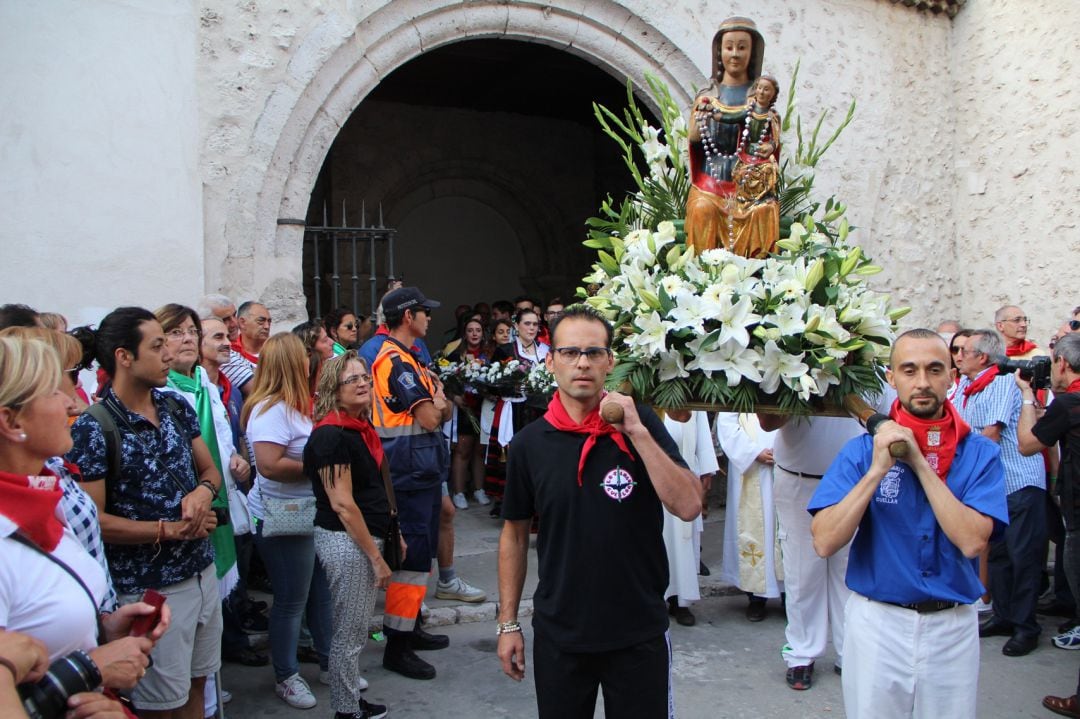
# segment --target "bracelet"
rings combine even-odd
[[[0,656],[0,666],[6,667],[10,671],[12,675],[13,682],[18,683],[18,673],[16,668],[13,662],[5,657]]]
[[[520,622],[514,620],[508,622],[498,623],[496,632],[497,636],[510,633],[522,633],[522,628]]]
[[[1031,406],[1035,405],[1035,401],[1033,400],[1023,400],[1021,405],[1031,405]]]
[[[204,486],[211,492],[213,500],[217,501],[219,494],[218,489],[208,480],[201,480],[197,486]]]
[[[153,556],[152,561],[157,559],[161,551],[161,543],[164,533],[164,519],[158,519],[158,527],[156,537],[153,546],[156,550]]]

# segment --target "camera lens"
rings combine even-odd
[[[94,690],[100,682],[100,675],[88,656],[81,652],[75,652],[52,663],[44,677],[35,684],[23,685],[18,688],[27,714],[33,719],[53,719],[64,715],[68,699],[71,695]]]

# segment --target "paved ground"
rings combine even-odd
[[[713,719],[763,717],[843,717],[839,677],[832,673],[833,656],[819,660],[816,683],[809,692],[794,692],[786,687],[779,651],[783,643],[784,619],[778,603],[770,603],[770,617],[758,625],[744,619],[745,598],[711,578],[702,578],[704,599],[694,607],[699,622],[694,628],[671,626],[677,715],[689,719]],[[364,653],[365,676],[370,680],[369,700],[390,705],[390,717],[535,717],[535,701],[530,672],[520,685],[502,674],[495,654],[494,619],[496,592],[496,553],[499,524],[477,507],[459,513],[456,564],[459,574],[488,592],[489,601],[477,606],[430,600],[431,622],[451,637],[451,648],[424,655],[437,667],[438,677],[431,682],[409,681],[381,667],[382,645],[370,642]],[[1010,659],[999,652],[1005,638],[982,639],[979,718],[1052,717],[1039,704],[1045,694],[1068,694],[1075,687],[1080,653],[1054,649],[1047,640],[1058,620],[1045,617],[1043,644],[1031,656]],[[271,668],[248,668],[226,664],[223,683],[236,697],[225,709],[228,719],[331,717],[328,688],[318,684],[315,664],[302,667],[320,702],[309,711],[293,710],[274,696]],[[702,557],[715,573],[719,571],[724,510],[717,507],[706,521]],[[525,596],[530,597],[535,583],[535,555],[533,551]]]

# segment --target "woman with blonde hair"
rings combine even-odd
[[[278,697],[294,708],[311,708],[318,702],[300,673],[297,652],[302,615],[306,610],[307,622],[320,660],[320,679],[327,678],[332,618],[330,596],[325,573],[316,558],[313,535],[315,503],[312,487],[303,471],[302,456],[312,429],[307,371],[308,359],[303,342],[294,334],[285,332],[271,336],[261,350],[252,388],[240,417],[255,453],[256,480],[248,495],[249,511],[255,523],[255,541],[272,582],[274,599],[269,618],[270,647]]]
[[[104,644],[98,646],[99,612],[107,592],[107,575],[74,535],[72,528],[55,513],[63,493],[57,477],[44,465],[51,458],[63,455],[73,446],[67,421],[72,399],[61,389],[61,362],[55,350],[43,340],[0,337],[0,613],[4,618],[2,631],[26,633],[44,644],[52,661],[65,657],[88,668],[84,676],[86,692],[101,686],[117,689],[131,689],[145,673],[151,648],[169,626],[170,611],[164,607],[161,622],[147,637],[129,637],[133,620],[155,610],[141,601],[100,616]],[[81,694],[72,706],[96,697]],[[119,709],[114,705],[102,706],[102,714]]]
[[[317,554],[327,574],[334,607],[334,626],[330,657],[331,700],[336,719],[377,719],[386,715],[386,707],[365,701],[360,694],[369,684],[361,675],[359,664],[378,590],[387,588],[392,571],[381,553],[390,528],[391,503],[381,468],[386,461],[380,440],[369,420],[371,408],[371,377],[366,364],[352,349],[324,364],[317,389],[316,424],[304,451],[304,472],[310,481],[316,500],[314,540]],[[403,555],[406,548],[398,535]]]

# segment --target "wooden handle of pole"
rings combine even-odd
[[[871,407],[857,394],[847,394],[842,401],[842,407],[847,411],[862,424],[865,426],[868,419],[876,413],[875,409]],[[890,454],[896,458],[902,458],[907,454],[908,446],[905,442],[897,441],[890,444]]]
[[[616,403],[612,402],[603,405],[600,410],[600,415],[602,419],[610,424],[616,424],[621,423],[624,419],[624,411],[622,407]]]

